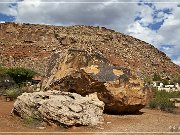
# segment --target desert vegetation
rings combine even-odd
[[[37,74],[36,72],[30,69],[22,68],[16,67],[18,68],[11,68],[6,71],[6,75],[7,74],[14,80],[16,84],[21,85],[24,83],[29,82],[27,81],[31,81],[32,77]]]
[[[0,95],[5,95],[5,96],[10,98],[10,100],[16,99],[16,98],[28,89],[27,84],[29,82],[32,80],[33,76],[37,74],[37,72],[33,71],[34,70],[19,67],[11,68],[6,68],[2,66],[0,66]]]
[[[175,107],[175,106],[170,100],[170,98],[180,98],[180,91],[176,91],[168,92],[164,90],[160,91],[158,91],[155,87],[154,90],[154,95],[153,99],[149,102],[149,107],[153,109],[159,109],[163,111],[172,112],[173,112],[173,111]]]
[[[172,78],[164,78],[159,75],[161,74],[155,73],[154,73],[152,77],[148,77],[144,78],[144,83],[148,84],[149,85],[156,81],[160,81],[161,82],[165,85],[173,84],[177,83],[180,84],[180,75],[176,75],[171,77]]]

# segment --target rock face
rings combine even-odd
[[[166,54],[160,51],[151,45],[145,42],[127,35],[102,27],[84,26],[66,26],[68,27],[58,26],[39,25],[29,24],[0,23],[0,64],[9,67],[19,66],[34,69],[43,75],[47,74],[45,68],[50,57],[55,51],[61,51],[70,48],[74,47],[78,48],[82,48],[86,50],[98,51],[105,55],[108,60],[112,63],[120,66],[129,68],[135,74],[139,77],[151,77],[154,73],[158,73],[163,76],[169,75],[168,76],[180,74],[180,67],[174,64],[166,55]]]
[[[57,91],[49,91],[45,92],[24,93],[20,96],[19,96],[14,104],[13,112],[23,118],[30,117],[36,119],[43,120],[47,122],[54,123],[64,126],[83,125],[96,125],[101,121],[103,120],[102,116],[104,105],[104,103],[100,101],[96,98],[92,98],[92,96],[86,97],[82,97],[81,95],[74,93],[63,92]]]
[[[130,112],[134,112],[138,111],[145,106],[147,102],[150,97],[150,93],[151,93],[149,88],[143,86],[143,81],[139,80],[133,75],[131,73],[129,69],[125,68],[119,67],[110,63],[102,54],[98,53],[92,53],[88,51],[76,49],[70,49],[63,52],[56,53],[52,56],[48,65],[47,72],[47,77],[42,83],[42,90],[51,89],[58,90],[68,92],[74,92],[79,94],[83,96],[89,95],[91,93],[97,92],[98,98],[105,103],[105,111],[108,112],[113,113]]]

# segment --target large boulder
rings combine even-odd
[[[14,104],[13,112],[23,118],[31,117],[32,118],[40,120],[43,120],[49,123],[55,123],[63,126],[84,125],[96,125],[103,120],[102,115],[104,107],[104,103],[103,102],[98,100],[98,98],[93,96],[83,97],[81,95],[74,93],[65,92],[57,91],[48,91],[46,92],[24,93],[20,96],[19,96]]]
[[[151,92],[149,88],[143,86],[143,81],[139,80],[133,75],[131,73],[129,69],[113,65],[101,54],[96,52],[92,53],[91,50],[88,51],[76,49],[70,49],[63,52],[58,52],[53,54],[47,67],[47,74],[46,78],[42,81],[42,89],[44,90],[49,89],[53,89],[68,92],[74,92],[79,94],[85,96],[91,93],[97,92],[98,98],[105,103],[105,111],[108,112],[113,113],[130,112],[134,112],[138,111],[144,107],[148,101]]]

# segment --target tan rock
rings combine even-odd
[[[42,84],[43,84],[42,89],[44,90],[53,89],[61,91],[72,92],[78,93],[83,96],[86,96],[92,93],[96,92],[99,100],[103,101],[105,104],[105,111],[108,112],[113,113],[130,112],[134,112],[138,111],[145,106],[149,99],[152,91],[148,88],[143,86],[143,81],[139,80],[133,75],[131,73],[129,69],[116,66],[112,65],[102,54],[96,52],[94,53],[88,51],[77,49],[69,49],[63,53],[59,53],[59,57],[54,58],[49,61],[54,64],[54,69],[51,65],[47,65],[51,68],[48,70],[47,77]]]

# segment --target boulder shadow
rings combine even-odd
[[[123,112],[111,112],[107,111],[109,112],[104,111],[103,113],[109,115],[141,115],[145,113],[146,112],[141,111],[131,112],[125,112],[127,111]]]

